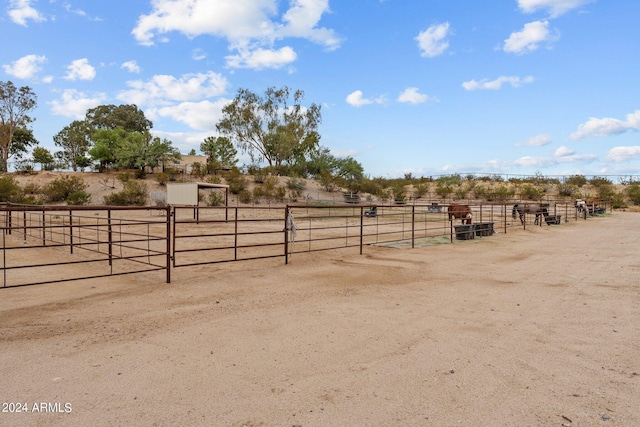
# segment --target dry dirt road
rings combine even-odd
[[[363,426],[640,426],[640,213],[618,212],[606,217],[548,227],[536,227],[453,244],[411,249],[367,247],[362,257],[355,249],[295,255],[288,266],[281,259],[200,267],[175,271],[170,285],[163,283],[162,273],[0,290],[0,393],[2,426]]]

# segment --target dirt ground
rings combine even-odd
[[[2,402],[0,426],[15,426],[353,426],[640,426],[640,213],[618,212],[605,217],[548,227],[534,227],[469,241],[412,249],[367,246],[361,256],[356,248],[295,255],[288,266],[280,258],[173,270],[171,285],[158,273],[0,290],[0,394]]]

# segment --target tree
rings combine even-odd
[[[49,150],[43,147],[35,147],[32,152],[34,163],[41,163],[41,169],[45,169],[50,170],[48,169],[54,162],[54,157]]]
[[[216,163],[227,166],[235,166],[237,162],[236,155],[237,155],[237,151],[229,139],[225,137],[216,137],[210,136],[205,139],[203,143],[200,144],[200,151],[207,156],[207,163],[212,164]]]
[[[27,114],[37,106],[37,97],[30,87],[26,86],[18,88],[10,81],[6,82],[0,82],[0,150],[2,153],[0,169],[6,173],[15,131],[20,128],[26,128],[34,119]]]
[[[95,160],[100,162],[100,171],[102,171],[114,162],[116,158],[114,152],[116,146],[124,137],[126,133],[122,128],[110,129],[104,128],[98,130],[92,134],[91,138],[94,142],[93,146],[87,153]]]
[[[137,132],[144,133],[149,132],[153,125],[145,116],[143,111],[139,109],[135,104],[117,106],[113,105],[103,105],[87,110],[85,121],[92,130],[105,129],[115,129],[119,127],[128,132]]]
[[[34,146],[39,144],[39,142],[34,136],[32,130],[25,128],[17,128],[14,133],[9,152],[9,157],[15,156],[13,157],[20,159],[27,153],[30,147]]]
[[[90,137],[91,131],[86,121],[74,121],[53,137],[55,145],[63,149],[56,153],[56,156],[72,167],[73,171],[77,171],[79,161],[86,166],[86,162],[80,159],[86,159],[85,155],[90,147],[91,143]]]
[[[145,156],[146,160],[146,165],[153,169],[162,163],[169,162],[175,163],[180,160],[181,156],[178,149],[172,146],[172,141],[165,139],[161,139],[158,137],[154,137],[148,145]]]
[[[224,136],[228,137],[239,149],[250,155],[252,161],[266,161],[270,166],[278,168],[286,164],[290,165],[316,150],[320,139],[317,129],[321,121],[321,106],[314,104],[306,108],[301,105],[304,95],[304,91],[296,90],[293,94],[293,104],[289,106],[290,90],[287,86],[277,89],[272,87],[265,90],[265,96],[261,97],[246,89],[239,89],[234,100],[223,108],[223,116],[216,126],[217,130]]]

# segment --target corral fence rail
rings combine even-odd
[[[166,270],[166,281],[170,282],[170,208],[146,207],[85,206],[44,206],[1,204],[0,210],[2,229],[2,287],[11,287],[89,279],[162,270]]]
[[[287,264],[292,255],[298,253],[355,248],[362,254],[364,247],[371,245],[413,247],[454,241],[460,219],[449,220],[446,203],[409,203],[389,205],[309,205],[193,207],[179,206],[151,207],[75,206],[29,206],[9,204],[0,205],[3,253],[2,258],[2,288],[165,270],[167,284],[171,279],[171,269],[221,263],[284,257]],[[581,212],[572,202],[547,200],[548,213],[535,224],[535,215],[513,216],[513,203],[469,203],[474,224],[487,224],[491,234],[475,234],[483,236],[512,229],[582,220],[593,214],[604,213],[612,206],[607,202]],[[79,268],[88,263],[91,268]]]

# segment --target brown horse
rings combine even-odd
[[[547,217],[549,215],[548,211],[549,203],[525,203],[523,204],[514,204],[512,211],[512,218],[516,220],[516,212],[518,213],[522,224],[524,224],[524,217],[525,213],[535,214],[535,219],[534,224],[541,223],[541,216]]]
[[[452,221],[454,218],[461,219],[463,224],[472,224],[472,211],[469,205],[466,205],[453,203],[449,205],[447,210],[448,212],[449,221]]]

